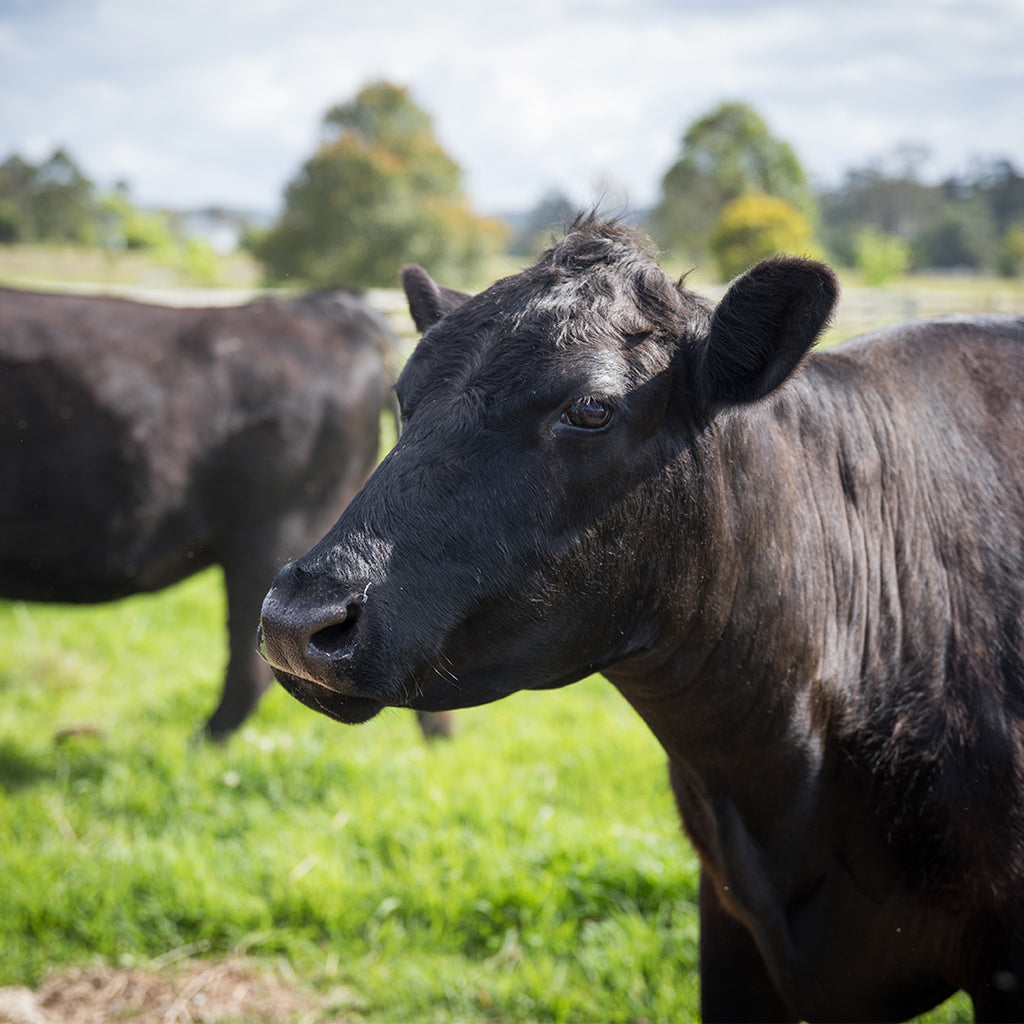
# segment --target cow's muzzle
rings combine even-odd
[[[367,599],[367,587],[339,596],[327,593],[294,562],[281,569],[263,604],[258,633],[259,653],[271,667],[278,681],[294,696],[309,707],[346,722],[365,721],[383,707],[383,702],[360,692],[350,672],[358,638],[358,623]]]

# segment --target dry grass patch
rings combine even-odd
[[[36,992],[21,986],[0,989],[0,1024],[194,1024],[229,1024],[243,1021],[258,1024],[347,1024],[340,1006],[352,1004],[352,995],[347,989],[318,993],[303,988],[284,972],[243,957],[217,962],[193,960],[160,969],[97,967],[67,969],[46,979]]]

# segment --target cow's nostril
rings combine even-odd
[[[296,563],[290,563],[280,571],[262,606],[260,653],[275,670],[285,674],[318,682],[330,688],[339,683],[356,651],[358,636],[357,624],[364,611],[369,586],[340,593],[329,583],[310,581],[310,574],[301,572]]]
[[[353,602],[346,606],[344,617],[314,632],[310,638],[309,645],[311,653],[329,657],[336,657],[342,654],[351,642],[353,630],[361,611],[361,604]]]

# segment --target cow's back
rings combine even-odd
[[[220,559],[229,534],[255,530],[305,504],[309,517],[317,514],[333,483],[309,468],[320,463],[338,475],[339,458],[365,459],[367,421],[374,446],[382,383],[381,354],[365,336],[346,346],[319,310],[295,302],[266,301],[235,308],[177,309],[113,299],[0,290],[0,592],[9,597],[91,601],[164,586]],[[335,504],[318,529],[340,510]],[[361,418],[349,414],[366,405]]]
[[[1009,317],[970,318],[951,317],[899,325],[823,354],[818,365],[839,369],[839,387],[831,397],[831,420],[838,425],[839,459],[845,462],[844,497],[851,506],[858,506],[857,471],[874,476],[865,480],[867,496],[876,503],[874,511],[896,534],[933,544],[951,575],[986,572],[970,558],[971,552],[1010,553],[1024,560],[1024,319]]]
[[[865,597],[835,611],[837,620],[847,623],[844,675],[850,686],[835,704],[848,751],[875,786],[874,811],[887,818],[890,841],[910,875],[958,884],[969,865],[980,886],[996,892],[1024,876],[1024,819],[1019,788],[1024,776],[1024,448],[1024,318],[944,318],[902,325],[823,354],[812,366],[810,380],[828,378],[857,386],[835,389],[831,398],[841,441],[826,457],[841,464],[829,525],[838,548],[849,539],[850,584],[841,589]],[[870,444],[849,442],[870,432]],[[845,559],[832,558],[833,573]]]

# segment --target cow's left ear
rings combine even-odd
[[[709,334],[696,353],[695,376],[699,395],[709,407],[755,401],[770,393],[792,373],[828,323],[838,297],[839,285],[832,269],[815,261],[786,257],[775,257],[761,262],[732,282],[712,317]]]
[[[401,270],[401,279],[412,317],[418,330],[423,333],[448,312],[460,306],[471,297],[467,294],[439,286],[422,268],[416,265],[406,265]]]

